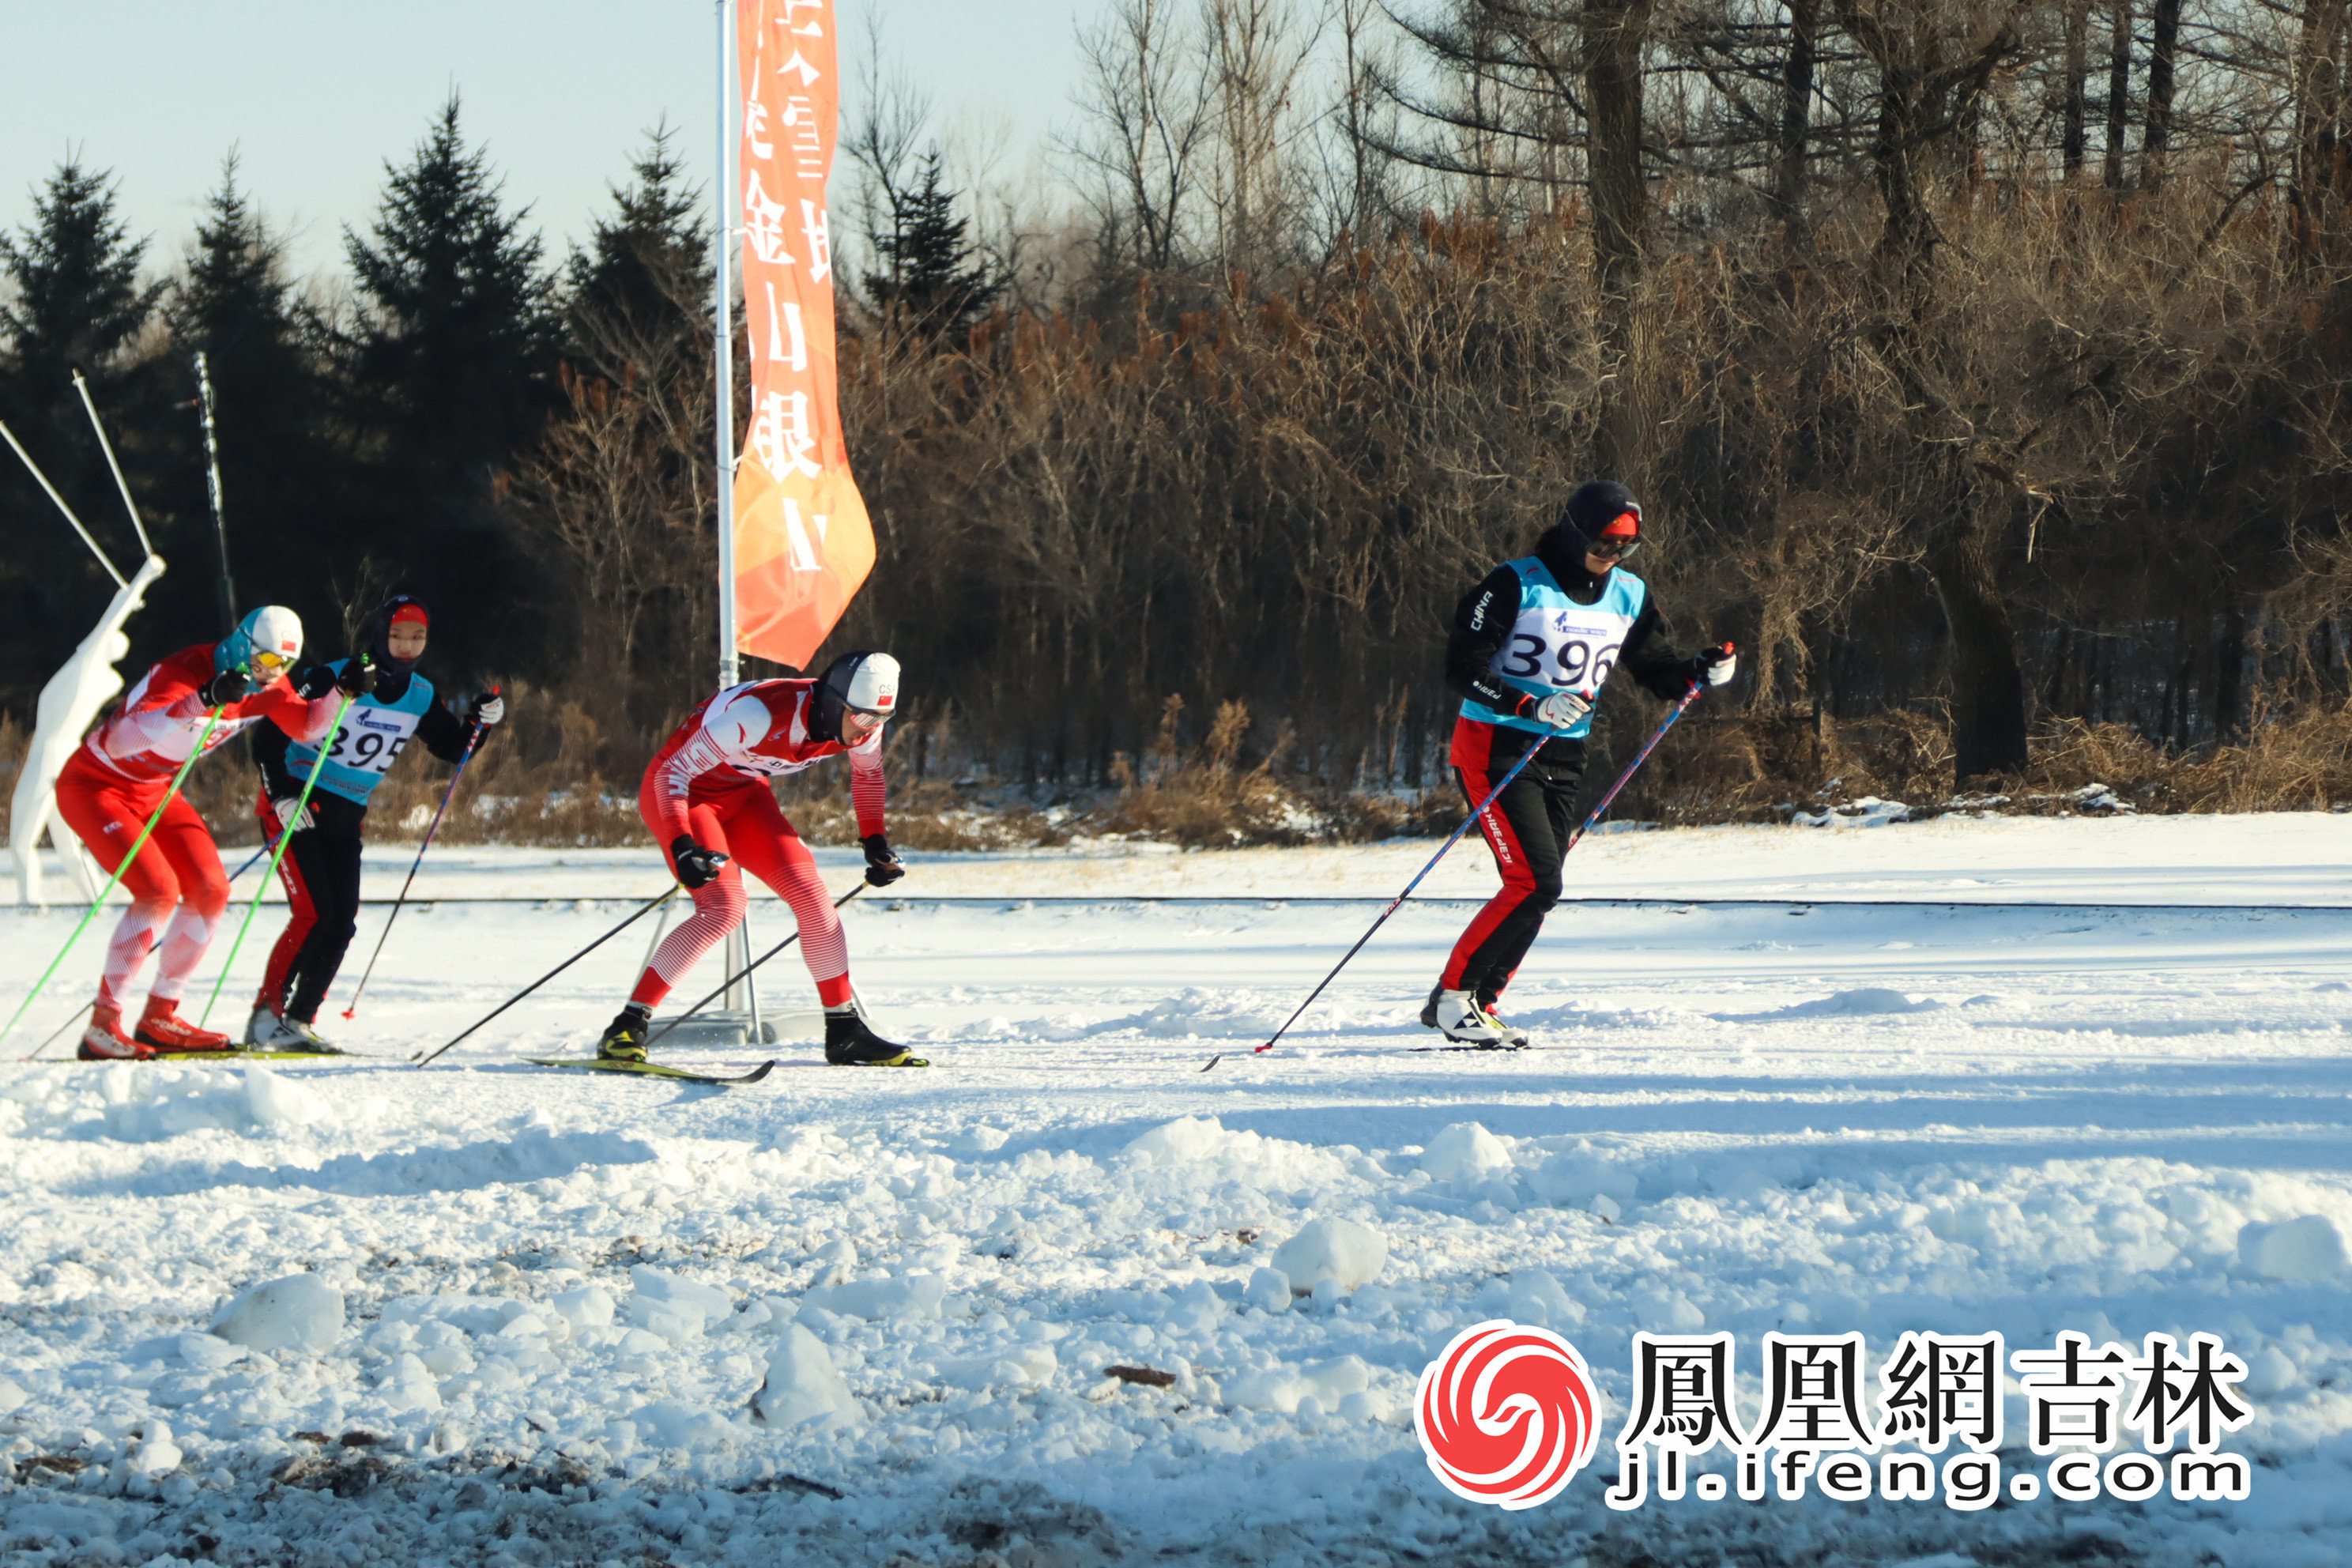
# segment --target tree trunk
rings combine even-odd
[[[1789,228],[1793,241],[1803,224],[1803,208],[1810,134],[1810,110],[1817,58],[1819,17],[1816,0],[1787,0],[1790,20],[1789,45],[1783,62],[1773,202],[1776,215]]]
[[[2085,135],[2089,0],[2073,0],[2067,12],[2065,23],[2062,116],[2062,157],[2063,175],[2071,181],[2082,169],[2086,148]]]
[[[1642,277],[1647,237],[1648,203],[1642,166],[1642,57],[1650,14],[1650,0],[1589,0],[1583,19],[1584,81],[1587,98],[1587,159],[1606,384],[1610,388],[1601,418],[1600,459],[1613,475],[1633,478],[1643,424],[1639,414],[1640,376],[1633,363],[1635,300]]]
[[[2181,0],[2154,0],[2151,15],[2152,42],[2147,71],[2147,89],[2141,164],[2142,187],[2152,192],[2161,187],[2165,174],[2165,161],[2170,146],[2175,104],[2175,67],[2178,52]]]
[[[1981,774],[2020,773],[2027,763],[2024,683],[2018,658],[2015,628],[1998,582],[1991,533],[1974,514],[1981,503],[1965,475],[1951,475],[1955,492],[1947,500],[1954,514],[1939,520],[1924,563],[1935,584],[1950,640],[1955,785]]]
[[[2341,121],[2345,108],[2345,54],[2347,15],[2347,0],[2305,0],[2295,68],[2297,129],[2295,169],[2292,191],[2306,247],[2332,230],[2343,193],[2339,192]]]
[[[2131,0],[2114,0],[2111,15],[2110,54],[2105,103],[2103,172],[2104,184],[2112,190],[2121,190],[2125,179],[2125,145],[2129,118],[2129,86],[2132,21]]]
[[[2216,651],[2216,671],[2213,709],[2217,741],[2227,742],[2238,736],[2244,723],[2243,682],[2247,618],[2242,607],[2232,607],[2226,615]]]

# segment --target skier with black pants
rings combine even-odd
[[[1694,681],[1717,686],[1732,678],[1736,662],[1727,645],[1685,656],[1672,650],[1648,585],[1621,567],[1640,544],[1641,509],[1629,489],[1609,480],[1581,486],[1530,556],[1504,563],[1461,600],[1447,642],[1446,684],[1464,700],[1448,759],[1474,810],[1531,747],[1536,753],[1477,819],[1504,883],[1457,941],[1421,1018],[1456,1042],[1492,1047],[1524,1045],[1527,1036],[1503,1024],[1495,1006],[1562,892],[1561,872],[1584,767],[1591,710],[1601,686],[1618,667],[1663,700],[1679,700]]]
[[[270,953],[246,1033],[247,1045],[289,1050],[331,1049],[314,1029],[316,1016],[355,931],[360,891],[363,822],[370,795],[413,737],[444,763],[460,761],[475,733],[503,720],[502,698],[478,696],[462,721],[436,699],[433,684],[413,669],[426,644],[430,615],[415,598],[401,594],[387,600],[363,623],[360,663],[368,672],[341,727],[320,747],[294,744],[278,731],[257,735],[253,751],[263,779],[257,812],[266,837],[289,836],[278,870],[289,897],[290,919]],[[304,672],[314,684],[330,688],[352,659]],[[306,806],[297,810],[303,784],[315,767],[318,778]]]

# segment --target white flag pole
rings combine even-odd
[[[716,498],[719,581],[719,688],[735,685],[739,679],[735,571],[733,488],[731,260],[737,200],[732,104],[740,89],[731,63],[731,47],[735,30],[732,0],[717,0],[719,100],[718,103],[717,223],[714,271],[715,435],[717,467]]]
[[[736,31],[732,0],[717,0],[719,92],[718,97],[717,227],[714,268],[714,378],[717,533],[719,584],[719,687],[725,689],[739,681],[733,489],[731,258],[738,203],[732,106],[740,89],[730,55]],[[762,1035],[757,996],[751,976],[748,910],[722,948],[728,973],[744,977],[728,989],[723,1006],[747,1016],[750,1044],[761,1044]]]

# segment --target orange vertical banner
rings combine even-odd
[[[734,477],[734,514],[739,650],[804,668],[864,581],[876,556],[869,518],[849,467],[839,417],[834,300],[825,188],[837,142],[839,103],[835,0],[739,0],[737,44],[742,109],[740,165],[743,287],[751,375],[750,426]]]

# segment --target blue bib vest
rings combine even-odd
[[[1622,647],[1646,603],[1646,584],[1621,568],[1610,572],[1598,601],[1587,606],[1572,599],[1537,557],[1508,562],[1520,583],[1520,607],[1504,645],[1490,661],[1489,671],[1507,685],[1539,700],[1567,689],[1596,696],[1617,661]],[[1554,732],[1535,719],[1503,715],[1476,701],[1464,701],[1463,718],[1544,735]],[[1561,734],[1579,740],[1590,733],[1590,714]]]
[[[397,700],[386,704],[372,695],[355,700],[345,714],[343,723],[328,743],[323,762],[318,767],[317,787],[363,806],[415,731],[420,720],[435,700],[435,689],[424,677],[412,671],[406,689]],[[308,775],[320,754],[316,747],[295,742],[288,747],[286,767],[298,784]],[[329,667],[340,674],[349,660],[338,660]]]

